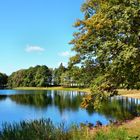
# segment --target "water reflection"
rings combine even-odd
[[[135,99],[124,97],[118,97],[120,96],[112,98],[107,101],[102,103],[102,107],[100,108],[99,113],[103,114],[107,117],[111,117],[117,119],[115,120],[120,120],[131,119],[136,116],[139,116],[140,115],[139,108],[140,108],[139,99]]]
[[[62,114],[63,112],[67,110],[70,111],[78,111],[79,108],[82,101],[82,99],[85,94],[83,93],[70,92],[54,91],[50,91],[46,94],[24,94],[10,95],[11,100],[17,103],[17,104],[21,104],[34,106],[40,108],[46,108],[49,106],[54,106],[58,108],[60,113]],[[98,113],[106,116],[106,118],[110,118],[118,120],[132,119],[133,117],[138,116],[140,115],[140,102],[138,99],[134,99],[125,97],[121,97],[117,96],[118,97],[114,97],[107,100],[109,101],[102,102],[101,108],[98,111],[98,112],[93,109],[93,107],[87,108],[86,110],[89,115],[92,115],[97,112]]]
[[[0,101],[3,100],[4,100],[8,97],[5,95],[0,95]]]
[[[68,110],[77,111],[79,108],[82,101],[82,98],[84,93],[78,93],[72,91],[68,93],[63,91],[50,91],[45,94],[45,93],[34,94],[24,94],[10,95],[11,100],[16,102],[18,104],[30,105],[41,108],[47,108],[49,106],[54,106],[58,108],[61,113],[62,113],[66,110]]]
[[[78,123],[78,124],[82,122],[89,122],[94,123],[98,120],[100,120],[103,124],[107,124],[110,120],[119,120],[130,119],[136,116],[140,116],[140,100],[124,97],[114,97],[107,100],[109,101],[102,102],[102,104],[101,108],[97,111],[93,109],[93,107],[88,108],[84,109],[80,107],[82,100],[85,95],[85,93],[72,91],[38,91],[33,90],[27,91],[13,90],[4,92],[4,90],[2,92],[0,91],[1,95],[0,96],[0,124],[5,121],[10,122],[17,122],[22,120],[33,119],[38,119],[43,117],[48,118],[49,118],[53,121],[58,123],[64,120],[65,120],[70,124],[74,122]],[[8,116],[13,116],[11,117]]]

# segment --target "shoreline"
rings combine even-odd
[[[91,93],[90,88],[81,88],[73,87],[69,88],[65,87],[67,88],[59,86],[57,87],[24,87],[12,88],[15,90],[59,90],[72,91],[87,92],[85,93],[90,94]],[[121,89],[116,90],[118,91],[118,95],[121,96],[133,98],[138,99],[140,99],[140,90],[133,90]]]
[[[126,132],[130,135],[129,136],[133,137],[137,137],[140,138],[140,128],[139,130],[140,126],[140,117],[136,117],[131,120],[126,120],[122,122],[119,122],[115,124],[114,122],[114,124],[110,124],[105,126],[93,127],[92,129],[88,128],[92,134],[96,133],[95,134],[101,130],[101,131],[105,132],[105,133],[110,131],[112,129],[110,128],[115,128],[119,130],[121,129],[122,130],[128,131]]]
[[[75,88],[77,87],[68,88],[57,86],[59,87],[24,87],[12,88],[15,90],[61,90],[70,91],[74,91],[85,92],[89,94],[90,94],[90,89],[88,88]]]
[[[139,130],[140,126],[140,117],[136,117],[131,120],[128,120],[128,121],[121,123],[123,124],[118,127],[124,128],[130,133],[128,134],[134,135],[138,136],[136,135],[140,136],[140,128]]]

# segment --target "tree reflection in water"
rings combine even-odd
[[[5,100],[7,97],[7,95],[0,95],[0,100]]]
[[[54,106],[58,108],[61,114],[62,112],[66,110],[70,111],[74,111],[76,112],[80,107],[80,105],[82,101],[82,99],[85,94],[80,92],[71,91],[50,91],[46,93],[32,94],[24,94],[10,95],[11,100],[16,102],[18,104],[29,105],[41,108],[46,108],[49,106]],[[133,99],[125,97],[115,97],[108,99],[108,101],[102,102],[102,104],[101,108],[97,111],[93,109],[93,107],[86,108],[89,115],[91,115],[94,113],[98,113],[102,115],[104,115],[108,118],[116,119],[117,120],[121,120],[130,119],[136,116],[139,116],[140,114],[140,100],[136,99]],[[1,96],[0,99],[2,98]]]

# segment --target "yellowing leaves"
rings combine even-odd
[[[100,13],[96,14],[89,19],[85,21],[86,26],[90,28],[95,28],[93,29],[99,30],[107,26],[111,26],[112,25],[112,21],[109,19],[105,17],[104,13]]]

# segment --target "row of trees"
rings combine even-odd
[[[21,87],[40,87],[53,86],[57,86],[74,87],[89,87],[92,80],[94,76],[94,72],[90,73],[88,72],[92,69],[94,68],[90,67],[85,67],[79,68],[78,66],[68,67],[67,68],[62,65],[64,64],[59,64],[61,65],[57,68],[53,69],[49,68],[46,66],[45,65],[41,66],[38,65],[34,67],[30,67],[29,69],[22,69],[12,73],[9,77],[4,74],[2,74],[0,75],[0,79],[1,87],[4,86],[6,86],[10,88]]]
[[[8,87],[35,87],[44,87],[50,85],[51,85],[51,78],[52,72],[51,74],[51,69],[50,69],[46,66],[39,66],[39,65],[35,67],[31,67],[28,69],[24,70],[20,70],[11,74],[8,79]]]

